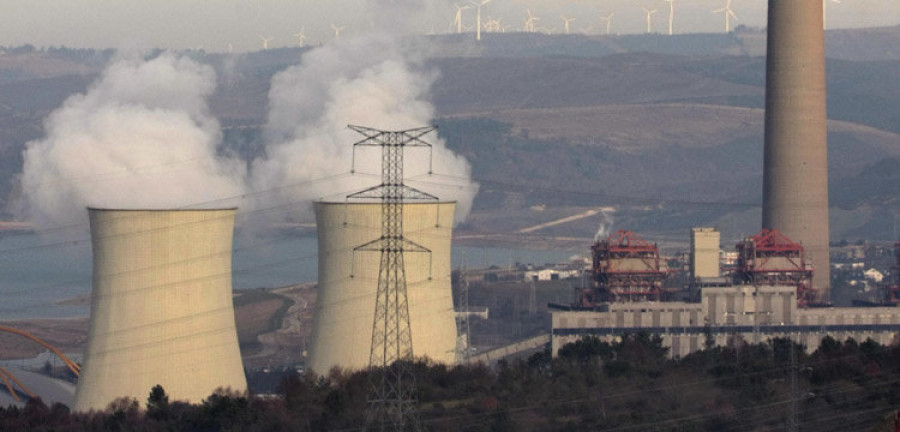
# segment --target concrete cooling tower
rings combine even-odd
[[[235,209],[199,210],[119,210],[89,209],[93,251],[93,285],[90,325],[83,367],[76,390],[74,410],[81,411],[105,409],[111,401],[121,397],[130,397],[145,402],[152,387],[159,383],[171,399],[198,403],[221,387],[244,392],[247,387],[237,339],[232,301],[231,268],[233,230]]]
[[[315,205],[318,234],[318,293],[308,367],[322,375],[335,366],[348,369],[361,369],[368,367],[381,253],[364,251],[354,252],[354,248],[381,236],[382,207],[380,203],[330,203],[320,202]],[[451,363],[455,360],[456,329],[451,288],[451,240],[455,203],[409,203],[403,205],[403,236],[429,249],[432,253],[404,252],[413,352],[415,357],[427,357],[440,363]]]
[[[823,21],[823,3],[818,1],[770,0],[768,4],[768,25],[763,202],[762,227],[778,230],[803,246],[807,257],[814,267],[813,288],[819,301],[828,300],[830,280],[829,241],[829,211],[828,200],[825,56]]]

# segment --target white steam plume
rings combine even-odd
[[[296,213],[294,205],[316,199],[341,200],[348,194],[380,183],[381,148],[357,149],[355,174],[350,175],[353,144],[364,137],[346,128],[350,124],[391,131],[431,125],[435,113],[428,96],[437,73],[425,70],[412,51],[401,49],[400,30],[355,39],[348,37],[304,54],[301,64],[274,75],[269,95],[269,112],[265,133],[267,157],[253,162],[250,181],[254,190],[264,192],[258,197],[271,207],[273,197],[287,212]],[[429,151],[417,148],[407,149],[405,153],[404,175],[407,184],[446,200],[458,200],[456,221],[463,220],[470,208],[478,186],[470,181],[470,166],[466,160],[450,151],[438,135],[430,134],[424,139],[433,145],[433,176],[429,176]],[[408,14],[392,13],[410,7],[411,2],[379,2],[385,8],[373,21],[389,28],[396,17],[412,20]]]
[[[611,229],[613,225],[614,221],[613,217],[606,211],[603,211],[600,213],[603,219],[601,222],[597,232],[594,237],[594,242],[605,240],[611,233]]]
[[[206,99],[216,87],[213,68],[165,53],[148,61],[124,58],[114,61],[85,93],[72,96],[44,121],[45,137],[25,145],[22,181],[25,211],[32,221],[42,227],[85,222],[85,207],[136,208],[160,209],[202,205],[207,202],[212,206],[228,205],[218,200],[241,195],[244,189],[245,165],[234,159],[217,156],[217,146],[221,139],[220,125],[209,113]]]

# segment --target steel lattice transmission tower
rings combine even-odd
[[[354,144],[354,165],[356,146],[382,147],[382,184],[349,195],[347,199],[380,199],[382,206],[382,233],[380,237],[357,247],[353,251],[380,252],[381,257],[377,288],[369,365],[371,391],[368,401],[365,430],[393,431],[422,430],[415,404],[415,378],[412,372],[413,351],[403,254],[410,252],[431,253],[429,249],[405,238],[403,234],[403,202],[408,199],[437,201],[436,197],[403,184],[404,147],[425,147],[431,150],[431,145],[420,138],[435,130],[435,126],[396,131],[384,131],[352,125],[348,127],[362,135],[364,139]]]

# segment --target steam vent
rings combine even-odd
[[[358,246],[381,236],[382,216],[382,203],[333,203],[319,202],[315,205],[318,234],[319,288],[308,367],[323,375],[335,366],[347,369],[363,369],[369,365],[369,361],[381,255],[376,252],[353,250]],[[451,288],[451,240],[455,202],[403,204],[403,236],[429,249],[432,253],[408,252],[403,254],[405,267],[413,351],[415,357],[427,357],[439,363],[452,363],[455,358],[456,328]]]
[[[199,210],[121,210],[89,209],[93,251],[93,286],[90,325],[84,364],[76,391],[74,407],[75,411],[100,410],[119,397],[129,397],[145,401],[153,385],[161,385],[171,399],[199,403],[220,387],[243,391],[247,388],[238,345],[232,302],[231,268],[232,244],[235,209]]]
[[[828,196],[825,59],[823,21],[823,4],[819,1],[768,0],[768,40],[765,127],[764,184],[762,227],[780,231],[803,246],[815,272],[812,286],[814,298],[820,302],[829,300],[830,273],[829,258],[829,219]]]

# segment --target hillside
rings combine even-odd
[[[600,206],[617,205],[616,225],[661,235],[683,231],[693,224],[718,224],[735,236],[758,228],[761,176],[765,63],[765,33],[744,28],[730,35],[553,36],[528,34],[489,34],[482,45],[458,35],[429,37],[431,57],[424,66],[440,72],[431,93],[438,115],[436,122],[449,146],[468,158],[481,189],[472,218],[459,231],[502,233]],[[887,84],[900,81],[900,61],[894,43],[900,35],[900,27],[828,32],[828,66],[830,181],[836,211],[832,228],[835,238],[885,238],[891,235],[889,220],[900,206],[887,189],[872,191],[881,179],[864,178],[885,159],[900,157],[900,88]],[[113,53],[84,50],[21,48],[0,54],[0,204],[10,215],[24,144],[41,136],[43,118],[70,95],[85,90]],[[303,49],[277,49],[234,56],[193,51],[187,54],[216,68],[220,84],[210,100],[211,110],[223,126],[226,145],[248,160],[260,153],[260,127],[265,120],[270,78],[277,72],[300,61]],[[548,237],[590,237],[599,219],[588,218],[538,232]]]
[[[510,232],[534,223],[534,218],[564,217],[547,211],[535,214],[530,207],[544,205],[553,208],[571,206],[569,214],[579,213],[578,207],[615,206],[617,226],[673,234],[691,225],[706,224],[720,225],[727,235],[737,236],[757,230],[762,180],[763,139],[763,111],[759,109],[683,104],[661,104],[498,111],[443,117],[438,121],[449,146],[467,157],[482,188],[476,201],[476,210],[492,214],[484,220],[476,213],[470,223],[476,231]],[[890,224],[871,222],[900,207],[895,200],[857,198],[873,196],[872,186],[883,178],[872,178],[872,166],[900,156],[899,135],[851,123],[834,121],[829,123],[829,171],[834,203],[859,217],[838,219],[833,231],[836,238],[864,238],[881,235]],[[596,217],[542,231],[541,235],[563,237],[593,235],[602,218]],[[499,208],[510,214],[499,227],[489,221],[499,216]],[[876,193],[889,196],[892,189],[881,187]]]

